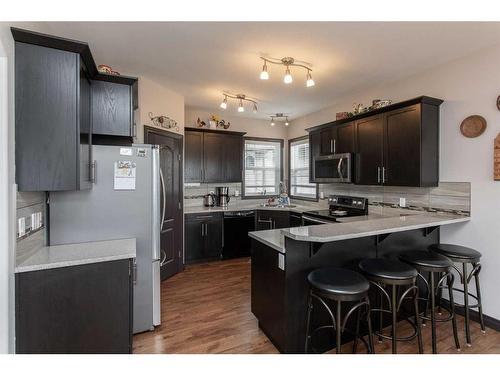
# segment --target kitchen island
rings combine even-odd
[[[358,270],[358,262],[364,258],[387,257],[393,258],[402,252],[419,248],[425,248],[430,244],[439,242],[440,226],[468,222],[471,217],[446,213],[435,213],[385,208],[362,217],[339,219],[339,223],[253,232],[249,234],[252,239],[252,311],[259,321],[259,326],[281,353],[300,353],[304,352],[306,313],[308,291],[307,274],[314,269],[326,266],[335,266]],[[325,317],[317,314],[313,324],[323,324]]]

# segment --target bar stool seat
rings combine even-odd
[[[430,252],[423,250],[409,250],[411,251],[406,251],[400,254],[399,258],[403,261],[419,268],[424,271],[430,271],[437,272],[440,270],[444,272],[449,269],[453,265],[452,261],[448,258],[442,255],[436,253]]]
[[[417,337],[418,343],[419,353],[423,353],[423,347],[419,314],[418,307],[418,298],[419,292],[416,282],[418,274],[417,270],[413,267],[407,264],[397,260],[378,258],[369,258],[361,261],[358,266],[363,273],[379,293],[379,304],[376,308],[372,308],[371,313],[379,314],[379,329],[377,334],[381,343],[383,338],[392,340],[392,353],[397,354],[397,342],[402,341],[409,341]],[[407,299],[413,299],[414,321],[407,318],[408,323],[415,329],[413,333],[404,337],[398,335],[397,330],[397,317],[403,301]],[[383,334],[383,314],[390,314],[392,317],[391,334],[390,336]],[[398,296],[400,288],[404,290],[400,296]],[[386,308],[384,305],[384,296],[386,299]]]
[[[387,259],[379,258],[374,258],[372,259],[365,259],[359,263],[359,268],[366,274],[372,278],[381,279],[377,281],[393,280],[394,281],[402,281],[417,278],[418,273],[414,267],[404,263]]]
[[[306,331],[305,352],[308,353],[310,348],[316,352],[312,344],[312,336],[319,331],[326,329],[335,332],[336,353],[341,353],[342,338],[342,334],[346,332],[354,334],[353,349],[354,354],[356,351],[358,338],[365,344],[368,353],[373,353],[373,345],[370,315],[370,302],[368,297],[368,293],[370,286],[369,282],[359,273],[346,269],[335,267],[324,267],[310,272],[307,277],[310,288],[307,313]],[[324,309],[330,317],[331,324],[323,325],[312,329],[311,318],[313,310],[313,301],[318,302],[317,306]],[[362,314],[361,309],[366,309],[365,315],[368,328],[368,343],[364,338],[359,336],[359,327]],[[355,332],[351,332],[346,326],[349,319],[355,312],[357,312]],[[347,313],[342,314],[342,305],[345,301],[348,308]],[[335,305],[335,313],[330,306],[328,300]]]
[[[422,250],[411,250],[400,253],[399,258],[402,261],[416,268],[420,277],[425,284],[427,290],[426,297],[422,298],[425,302],[424,315],[421,319],[431,321],[432,345],[432,352],[437,354],[436,322],[452,322],[453,333],[456,349],[460,350],[454,305],[453,292],[454,276],[451,271],[453,267],[453,262],[448,258],[438,253]],[[443,307],[450,314],[444,318],[438,318],[435,316],[436,306],[436,296],[440,308],[440,291],[445,288],[448,290],[450,304],[449,308]],[[430,273],[428,282],[422,274],[424,272]],[[427,317],[427,308],[430,301],[430,317]]]
[[[312,271],[308,276],[308,280],[312,287],[322,292],[326,292],[337,297],[337,299],[344,300],[355,300],[359,299],[359,296],[364,295],[369,289],[369,283],[363,276],[356,272],[345,269],[333,267],[326,267]]]
[[[462,263],[467,262],[475,262],[479,261],[482,255],[480,252],[474,249],[463,246],[451,244],[434,244],[429,247],[430,250],[434,252],[445,256],[452,259],[454,261]]]
[[[431,252],[448,257],[451,261],[461,264],[461,270],[454,265],[453,268],[458,272],[463,289],[453,288],[454,291],[462,293],[464,302],[463,304],[455,303],[456,306],[464,308],[466,340],[467,346],[471,346],[470,321],[470,309],[478,308],[479,318],[482,333],[485,333],[485,325],[483,316],[479,275],[481,270],[481,266],[480,259],[482,255],[479,251],[468,247],[451,244],[434,244],[428,247]],[[469,285],[473,277],[475,281],[476,293],[475,295],[470,292]],[[468,298],[473,298],[477,303],[471,305]]]

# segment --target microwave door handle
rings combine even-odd
[[[341,167],[343,158],[340,158],[339,161],[337,168],[338,173],[341,180],[345,179],[344,178],[342,174]]]

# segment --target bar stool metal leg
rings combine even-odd
[[[355,337],[353,341],[353,345],[352,352],[354,355],[357,351],[357,345],[359,334],[360,323],[361,315],[361,309],[358,309],[357,313],[356,328],[355,333]]]
[[[308,299],[307,322],[306,320],[306,331],[305,348],[305,352],[307,355],[309,347],[309,343],[311,339],[310,332],[310,322],[312,310],[313,310],[312,297],[311,293],[310,292]]]
[[[482,304],[480,288],[479,274],[480,268],[480,264],[478,263],[473,263],[473,267],[477,270],[474,275],[475,279],[476,291],[478,310],[481,328],[481,332],[485,334],[485,327],[482,309]]]
[[[413,301],[414,303],[415,323],[417,326],[417,335],[419,354],[423,354],[423,343],[421,331],[421,321],[419,313],[418,300],[419,293],[418,290],[418,286],[415,290]]]
[[[392,317],[392,353],[395,354],[397,353],[397,335],[396,337],[397,327],[397,286],[393,284],[392,289],[391,303]]]
[[[382,336],[381,336],[383,328],[383,294],[381,293],[379,293],[379,310],[380,308],[379,314],[378,341],[380,343],[382,343]]]
[[[431,322],[432,344],[432,350],[433,354],[437,354],[436,332],[435,311],[435,285],[434,272],[430,272],[430,285],[431,307]]]
[[[456,347],[458,351],[461,351],[459,342],[455,311],[454,307],[455,305],[453,295],[453,291],[454,277],[451,271],[448,275],[447,279],[449,295],[450,305],[450,309],[452,316],[452,322],[454,338]]]
[[[469,348],[471,345],[470,329],[469,322],[470,317],[469,314],[469,303],[468,299],[469,295],[468,288],[467,265],[467,263],[463,263],[463,274],[464,296],[464,306],[465,320],[466,340],[466,344]]]
[[[341,353],[341,337],[342,331],[341,326],[342,328],[341,313],[341,302],[337,300],[336,317],[336,353],[339,354]]]
[[[369,341],[370,353],[373,354],[375,353],[375,349],[373,340],[373,336],[371,320],[371,309],[370,302],[368,297],[366,297],[367,307],[367,313],[366,313],[368,329]]]

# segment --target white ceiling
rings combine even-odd
[[[221,92],[243,93],[259,100],[259,114],[253,115],[249,109],[244,116],[267,118],[267,114],[279,112],[290,113],[293,118],[315,111],[330,105],[335,98],[351,91],[382,82],[402,78],[461,57],[500,42],[500,23],[460,22],[423,22],[417,23],[387,22],[146,22],[109,23],[105,22],[63,22],[45,24],[51,34],[85,41],[89,43],[97,64],[107,64],[125,74],[147,76],[184,96],[186,105],[212,109],[217,109],[222,98]],[[284,57],[289,56],[311,63],[316,87],[305,88],[305,71],[292,68],[293,84],[287,85],[282,82],[284,69],[277,65],[269,66],[270,79],[263,82],[259,78],[262,63],[258,56]],[[227,110],[236,112],[236,104],[230,104]]]

